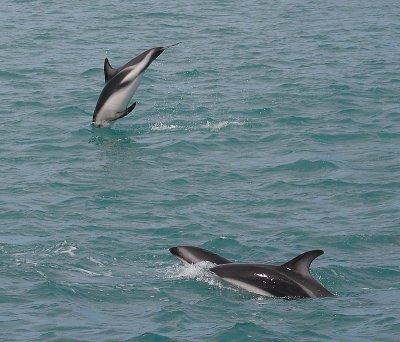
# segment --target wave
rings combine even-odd
[[[30,108],[35,109],[42,108],[46,107],[44,103],[39,101],[35,101],[17,100],[18,101],[13,101],[13,107],[17,109],[24,108]]]
[[[104,272],[100,273],[95,272],[81,268],[78,267],[72,270],[73,271],[77,271],[81,273],[86,274],[92,277],[98,276],[103,277],[112,277],[112,273],[109,271]]]
[[[317,120],[315,119],[310,117],[300,116],[288,116],[288,117],[277,119],[277,123],[278,122],[282,124],[293,125],[299,125],[308,124],[311,122]]]
[[[165,342],[175,341],[175,340],[163,335],[158,334],[150,332],[146,332],[142,334],[132,338],[125,342],[150,342],[154,341]]]
[[[2,71],[0,69],[0,79],[9,80],[25,79],[28,77],[25,75],[23,75],[16,72]]]
[[[180,71],[175,74],[179,76],[192,77],[198,77],[204,74],[197,69],[191,69],[193,70],[190,70]]]
[[[234,324],[229,328],[217,333],[212,339],[216,341],[233,341],[268,340],[272,340],[276,341],[281,340],[286,340],[286,338],[291,341],[291,336],[284,336],[290,333],[275,332],[272,328],[267,329],[260,325],[253,322],[240,322]],[[313,333],[309,340],[316,339],[314,338],[318,337],[320,338],[316,340],[323,340],[325,336]]]
[[[338,179],[323,179],[321,180],[313,181],[305,183],[291,182],[279,180],[268,185],[264,188],[272,189],[279,188],[297,187],[301,188],[304,187],[308,187],[329,188],[336,189],[341,188],[343,191],[343,188],[360,189],[375,189],[375,188],[379,190],[386,189],[392,190],[400,187],[400,182],[375,183],[369,182],[363,183],[346,181]]]
[[[337,165],[332,162],[323,160],[311,161],[302,159],[291,163],[283,164],[277,166],[265,168],[264,171],[272,172],[279,171],[288,171],[309,172],[315,172],[323,170],[335,170],[339,168]]]
[[[358,141],[362,140],[364,141],[372,137],[371,136],[371,135],[367,133],[340,133],[334,134],[324,133],[320,133],[318,134],[310,134],[309,136],[313,139],[320,142],[328,143],[345,141],[353,141],[358,140]]]
[[[103,70],[99,68],[90,68],[86,70],[81,73],[80,75],[84,77],[90,77],[94,75],[97,75],[102,74]]]

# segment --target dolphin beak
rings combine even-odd
[[[184,264],[192,264],[195,262],[188,260],[186,260],[182,255],[179,250],[179,247],[173,247],[168,250],[172,253],[170,254],[172,254]]]
[[[169,249],[170,253],[174,255],[175,256],[179,256],[178,247],[173,247]]]
[[[178,45],[182,42],[179,42],[175,43],[171,45],[164,47],[161,48],[163,51],[171,47],[173,47]]]

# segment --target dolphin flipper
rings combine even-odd
[[[136,102],[134,102],[131,106],[127,107],[124,111],[121,112],[117,112],[115,115],[114,119],[111,121],[114,121],[124,117],[130,113],[135,107],[136,106]]]

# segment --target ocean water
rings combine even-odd
[[[0,137],[0,341],[399,341],[400,330],[400,6],[396,0],[370,1],[152,1],[2,1],[0,21]],[[201,266],[183,266],[167,249],[180,244],[202,246],[235,261],[280,264],[309,249],[323,249],[326,253],[311,264],[313,276],[336,295],[332,298],[288,300],[251,295],[215,278]],[[149,48],[182,41],[180,45],[164,52],[147,70],[133,99],[138,103],[133,112],[110,127],[98,130],[90,125],[93,110],[104,83],[102,66],[105,56],[117,67]]]

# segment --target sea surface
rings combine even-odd
[[[398,0],[278,1],[156,1],[152,0],[124,1],[15,1],[3,0],[0,7],[0,341],[400,341],[400,6]],[[313,276],[336,295],[332,298],[293,300],[262,297],[242,291],[216,278],[205,267],[182,265],[167,249],[177,245],[198,245],[235,261],[280,264],[307,250],[322,249],[326,252],[310,266]],[[113,66],[120,66],[149,48],[177,43],[181,44],[164,52],[147,70],[132,101],[138,101],[133,113],[101,130],[90,125],[94,108],[104,84],[103,62],[106,55]]]

